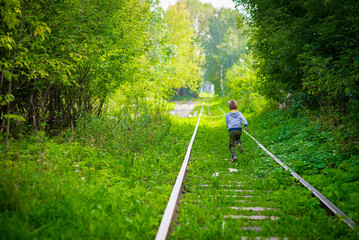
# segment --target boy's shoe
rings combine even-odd
[[[243,153],[244,150],[240,143],[239,142],[237,146],[238,148],[240,153]]]
[[[236,155],[234,155],[236,154],[232,155],[232,159],[231,162],[236,162],[238,160]]]

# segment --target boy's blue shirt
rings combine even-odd
[[[244,117],[242,113],[236,110],[231,110],[230,112],[226,114],[226,124],[228,128],[229,131],[238,130],[242,130],[242,122],[246,128],[247,124],[247,120]]]

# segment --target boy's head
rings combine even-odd
[[[237,110],[237,102],[234,100],[230,100],[228,103],[229,109],[232,110]]]

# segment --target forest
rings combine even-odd
[[[27,0],[2,0],[0,30],[1,74],[0,97],[0,239],[154,239],[196,123],[196,117],[180,118],[169,113],[174,107],[173,100],[199,102],[194,110],[198,111],[203,101],[210,101],[207,108],[221,116],[218,107],[228,112],[227,101],[237,99],[239,109],[248,120],[248,131],[253,134],[277,156],[324,194],[355,222],[359,223],[359,3],[353,0],[305,0],[301,1],[247,0],[233,0],[236,9],[218,8],[198,0],[179,0],[164,11],[159,1],[149,0]],[[215,123],[208,125],[209,132],[218,130],[218,144],[207,145],[212,137],[200,137],[203,145],[194,151],[195,160],[205,156],[220,159],[229,157],[224,116]],[[327,229],[317,230],[306,239],[356,239],[354,233],[339,226],[329,237],[323,233]],[[192,229],[182,234],[181,225],[175,225],[172,238],[189,239],[199,233]],[[258,167],[253,174],[259,179],[273,180],[266,171]],[[204,82],[212,83],[216,92],[212,95],[200,91]],[[199,235],[204,239],[232,238],[220,235]],[[320,204],[311,202],[302,206],[311,208]],[[301,239],[293,229],[293,239]],[[275,179],[285,178],[279,172]]]

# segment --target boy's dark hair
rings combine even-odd
[[[237,102],[234,100],[230,100],[228,103],[229,109],[233,110],[237,110]]]

